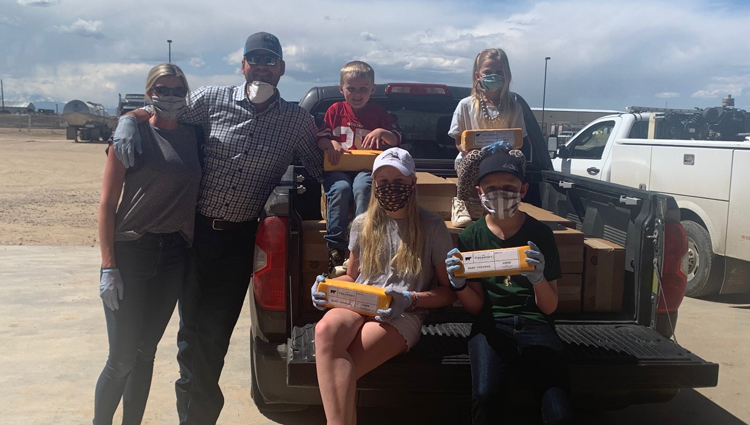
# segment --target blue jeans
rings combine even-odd
[[[119,303],[119,309],[113,311],[104,306],[109,342],[109,358],[95,386],[95,413],[93,424],[98,425],[110,425],[121,398],[123,402],[123,424],[141,424],[151,384],[154,360],[157,347],[174,310],[184,276],[186,242],[179,233],[159,234],[147,234],[135,241],[114,242],[115,259],[123,280],[124,288],[123,298]]]
[[[328,249],[339,249],[344,250],[348,249],[347,241],[349,222],[350,203],[353,198],[355,210],[354,217],[366,212],[369,203],[372,183],[371,172],[366,171],[360,172],[329,172],[324,175],[324,187],[327,203],[327,232],[325,236]]]
[[[180,369],[180,377],[175,384],[178,416],[181,424],[193,424],[206,425],[215,424],[223,407],[224,399],[219,382],[231,336],[240,314],[253,272],[253,259],[257,222],[247,227],[236,230],[214,230],[210,227],[197,221],[193,245],[187,252],[185,283],[179,299],[180,327],[178,334],[178,351],[177,358]]]
[[[563,345],[553,328],[548,324],[514,316],[494,320],[494,327],[492,323],[482,326],[475,323],[469,345],[472,379],[472,413],[474,425],[502,423],[504,406],[503,402],[510,376],[515,368],[520,368],[523,378],[528,380],[533,393],[541,406],[542,417],[545,424],[565,424],[571,421],[571,412],[568,394],[569,390],[569,380],[567,367],[561,354]]]

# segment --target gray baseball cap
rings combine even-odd
[[[258,32],[248,37],[245,44],[243,55],[251,51],[262,50],[275,55],[280,59],[283,59],[282,54],[282,48],[277,37],[267,32]]]

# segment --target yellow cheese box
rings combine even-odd
[[[498,141],[506,141],[512,143],[515,148],[520,149],[523,144],[523,130],[519,128],[513,128],[511,129],[495,129],[467,130],[463,131],[461,138],[461,144],[464,151],[469,151],[475,149],[479,149],[492,144]]]
[[[327,303],[325,307],[339,307],[348,309],[364,315],[373,316],[377,315],[377,310],[382,309],[386,309],[390,306],[392,299],[391,295],[386,295],[384,288],[334,279],[328,279],[320,283],[317,290],[326,294]]]
[[[525,251],[531,249],[529,245],[520,247],[488,250],[462,252],[456,255],[461,261],[461,268],[455,272],[456,277],[477,278],[495,276],[517,275],[525,271],[532,271],[534,268],[525,261],[527,257]]]
[[[359,171],[372,170],[375,159],[382,151],[376,150],[353,149],[347,152],[343,153],[339,161],[335,166],[331,164],[328,159],[328,155],[324,153],[324,171]]]

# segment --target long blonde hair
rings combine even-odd
[[[405,207],[407,212],[400,244],[395,256],[386,264],[381,263],[383,255],[387,250],[388,241],[385,237],[387,218],[386,211],[380,206],[375,196],[375,191],[373,187],[360,238],[360,270],[365,281],[384,274],[391,268],[395,269],[396,273],[402,276],[418,276],[422,270],[422,264],[421,260],[424,241],[423,229],[419,219],[419,209],[416,188],[416,183],[413,184],[413,192]]]
[[[475,58],[472,75],[472,89],[471,94],[477,122],[482,129],[491,128],[507,128],[512,125],[512,121],[515,111],[515,103],[510,98],[510,91],[509,89],[512,77],[508,59],[506,54],[502,49],[494,48],[482,50]],[[482,63],[489,59],[500,60],[502,64],[503,70],[504,83],[500,93],[500,99],[499,103],[496,107],[502,119],[496,120],[485,120],[480,101],[484,94],[485,89],[481,87],[481,82],[475,77],[479,72]]]

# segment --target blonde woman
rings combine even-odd
[[[491,48],[481,51],[475,58],[472,73],[472,91],[470,96],[461,100],[454,113],[448,134],[455,139],[456,146],[459,151],[455,163],[458,179],[457,197],[453,199],[452,214],[452,224],[456,227],[465,227],[472,223],[472,216],[478,218],[482,213],[482,207],[476,202],[477,194],[475,187],[478,166],[483,154],[481,150],[463,151],[461,145],[461,138],[463,131],[481,129],[522,128],[524,137],[527,136],[521,107],[510,95],[511,71],[506,53],[502,49]],[[475,213],[470,215],[470,206],[473,202]]]
[[[99,214],[99,232],[102,260],[99,291],[103,302],[109,342],[109,357],[96,385],[94,425],[110,425],[121,398],[123,402],[123,424],[141,424],[150,387],[156,349],[172,314],[182,285],[185,265],[185,249],[192,243],[195,208],[201,174],[197,143],[194,133],[178,124],[176,118],[185,107],[188,85],[184,74],[176,65],[164,63],[151,69],[146,80],[146,94],[153,102],[155,112],[148,121],[138,126],[142,143],[137,165],[126,170],[112,148],[108,148]]]
[[[375,160],[372,173],[374,186],[367,212],[357,217],[352,223],[349,246],[350,254],[347,274],[337,278],[386,288],[393,299],[390,309],[378,311],[378,315],[372,319],[343,308],[330,309],[316,325],[315,340],[317,375],[328,424],[356,424],[355,394],[356,380],[391,358],[410,349],[417,343],[428,308],[435,308],[451,304],[457,298],[450,288],[446,269],[443,264],[446,253],[454,246],[442,218],[418,206],[415,187],[416,181],[414,162],[408,152],[400,148],[391,148],[380,154]],[[312,288],[313,304],[319,309],[325,302],[325,294],[317,291],[318,283],[326,277],[320,275]],[[433,276],[437,276],[438,287],[430,288]]]

